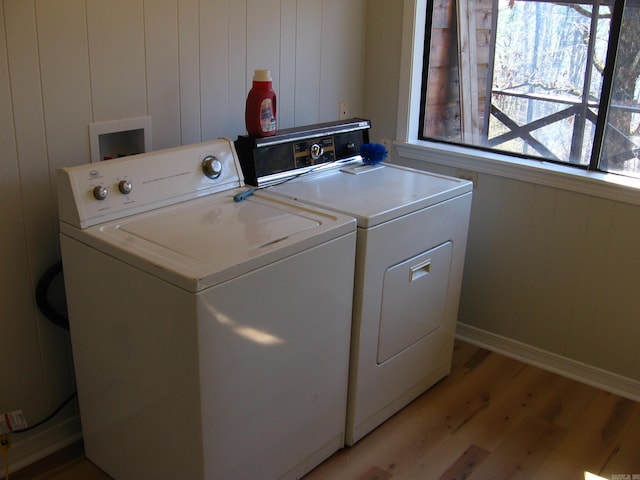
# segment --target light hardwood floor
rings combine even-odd
[[[304,480],[498,480],[502,479],[577,480],[604,478],[608,480],[640,480],[640,404],[459,341],[454,353],[453,369],[450,375],[354,446],[341,450],[306,476]],[[77,444],[12,475],[10,480],[105,480],[110,479],[83,456],[82,444]]]

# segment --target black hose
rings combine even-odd
[[[49,421],[55,416],[68,404],[77,396],[77,390],[75,390],[62,404],[57,407],[55,411],[54,411],[45,418],[33,425],[20,429],[13,430],[12,433],[24,433],[34,429]]]
[[[46,270],[37,283],[35,295],[36,305],[45,317],[55,324],[69,331],[69,321],[67,316],[58,312],[51,305],[48,298],[48,293],[50,286],[53,281],[62,271],[62,261],[56,263],[47,270]]]

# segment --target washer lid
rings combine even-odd
[[[232,196],[243,190],[235,189],[223,194],[213,195],[81,230],[65,227],[63,232],[111,255],[189,291],[195,292],[251,271],[330,240],[355,231],[355,219],[312,207],[298,206],[268,194],[259,193],[242,202],[234,202]]]
[[[466,180],[384,163],[370,166],[357,163],[342,168],[310,174],[273,187],[270,191],[311,204],[356,217],[359,227],[368,228],[471,191],[472,183]]]

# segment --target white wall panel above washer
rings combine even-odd
[[[233,52],[229,57],[228,69],[229,81],[228,99],[229,103],[228,123],[228,131],[224,133],[232,138],[246,132],[244,115],[246,99],[248,91],[247,85],[250,85],[252,72],[247,69],[246,55],[248,42],[247,34],[248,28],[248,6],[246,1],[234,1],[229,5],[229,51]]]
[[[267,69],[271,71],[274,88],[277,94],[279,83],[279,65],[282,60],[280,53],[280,30],[281,14],[280,0],[247,0],[247,17],[246,21],[247,47],[247,56],[246,60],[249,86],[254,69]]]
[[[113,120],[143,116],[147,116],[147,105],[143,5],[143,0],[87,0],[87,18],[89,37],[89,53],[94,121]]]
[[[200,58],[199,1],[195,0],[180,0],[178,4],[178,31],[179,67],[180,122],[181,134],[181,145],[201,142],[200,71]]]
[[[180,108],[179,81],[178,4],[177,0],[155,0],[151,2],[145,2],[144,15],[144,21],[146,65],[146,79],[148,106],[148,114],[152,120],[152,146],[154,150],[172,147],[180,145]]]
[[[230,8],[227,1],[215,0],[200,0],[200,68],[202,137],[203,141],[210,140],[227,133],[228,129],[229,98],[228,96],[229,86],[228,67],[230,54],[229,49],[229,31],[230,27],[228,23]],[[242,52],[237,52],[242,56]]]
[[[40,0],[36,1],[36,15],[38,27],[38,45],[42,84],[43,103],[50,174],[55,175],[57,167],[74,165],[87,162],[89,149],[88,126],[92,119],[86,12],[84,0],[61,0],[54,2]],[[52,198],[56,197],[56,190],[52,189]],[[55,202],[52,206],[52,213],[55,213]]]
[[[321,68],[320,77],[319,106],[319,122],[339,120],[339,102],[345,99],[348,103],[349,116],[361,115],[363,100],[363,88],[356,86],[363,84],[364,57],[365,19],[363,13],[365,5],[363,0],[324,0],[322,14],[322,45],[320,61]],[[350,48],[344,50],[344,55],[338,55],[334,53],[344,47],[345,43],[349,44]],[[354,75],[360,76],[360,81],[353,83],[348,80]],[[344,32],[344,36],[335,36],[335,31]]]
[[[47,157],[46,136],[44,126],[43,105],[36,22],[34,1],[10,0],[4,2],[9,75],[13,106],[13,115],[17,152],[20,168],[20,177],[21,195],[27,200],[21,205],[27,245],[30,255],[34,256],[31,266],[37,272],[53,255],[55,246],[49,243],[53,240],[53,220],[51,219],[49,171]]]
[[[316,0],[300,0],[297,4],[297,24],[295,62],[296,66],[295,77],[295,125],[304,125],[317,123],[319,119],[320,84],[322,66],[320,61],[322,46],[322,9],[323,3]]]
[[[294,127],[295,123],[295,105],[296,85],[295,80],[296,62],[295,64],[297,46],[296,44],[297,20],[297,0],[281,0],[280,41],[280,52],[281,56],[279,74],[279,80],[276,91],[278,103],[278,129]]]

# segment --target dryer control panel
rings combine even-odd
[[[330,166],[336,161],[345,162],[362,159],[359,154],[361,145],[369,142],[370,120],[354,119],[331,122],[283,130],[274,136],[262,138],[247,136],[239,136],[235,144],[246,183],[255,186],[264,186],[312,170],[316,170]]]

